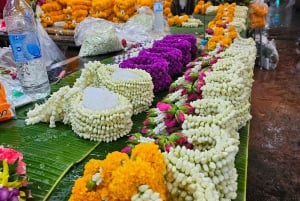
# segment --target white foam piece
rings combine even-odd
[[[111,78],[114,80],[132,80],[139,79],[139,75],[133,72],[127,70],[121,69],[119,70],[117,70],[112,73]]]
[[[118,103],[118,95],[110,91],[106,88],[102,87],[103,88],[88,87],[84,89],[83,94],[83,106],[91,110],[98,111],[108,110],[116,107]]]

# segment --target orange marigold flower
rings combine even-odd
[[[120,167],[115,171],[113,173],[112,181],[110,182],[109,187],[110,193],[111,191],[112,200],[120,200],[121,197],[123,201],[124,200],[130,200],[133,195],[136,194],[140,185],[147,184],[153,191],[158,192],[163,200],[166,200],[166,196],[167,190],[164,181],[163,173],[156,170],[152,167],[150,163],[140,160],[135,160],[133,161],[128,161],[124,166]]]
[[[166,167],[163,154],[160,152],[159,147],[157,144],[151,143],[142,143],[138,145],[132,150],[131,158],[134,160],[140,159],[144,161],[149,162],[154,169],[155,169],[159,172],[164,172]]]

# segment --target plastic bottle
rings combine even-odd
[[[165,31],[164,30],[164,24],[163,7],[163,0],[157,0],[153,2],[155,3],[153,5],[154,17],[154,22],[153,27],[154,31],[161,32]]]
[[[20,81],[25,94],[29,95],[33,100],[37,100],[45,97],[49,95],[50,91],[49,79],[48,78],[47,71],[42,58],[40,44],[38,39],[37,32],[36,23],[33,10],[27,3],[25,0],[7,0],[6,4],[3,11],[3,16],[6,24],[6,28],[8,33],[9,41],[12,49],[14,60],[17,66],[17,76]]]

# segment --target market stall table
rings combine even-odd
[[[27,169],[30,180],[29,184],[33,197],[31,200],[68,200],[75,179],[82,174],[83,166],[89,159],[94,158],[102,159],[109,153],[113,151],[118,151],[125,146],[126,136],[114,142],[108,143],[100,143],[82,139],[73,133],[70,127],[61,123],[55,128],[49,128],[48,124],[40,123],[36,125],[26,126],[25,124],[26,114],[28,110],[33,108],[33,103],[24,107],[17,109],[17,119],[1,123],[0,130],[0,140],[2,145],[13,147],[24,153],[24,160],[27,164]],[[245,197],[247,170],[249,124],[240,130],[240,141],[239,152],[236,158],[236,165],[238,173],[238,196],[236,201],[244,201]],[[64,69],[70,74],[57,84],[51,84],[52,91],[56,91],[61,87],[67,85],[71,85],[80,73],[79,69],[83,68],[85,63],[89,61],[100,60],[104,62],[111,62],[111,55],[102,55],[102,56],[86,58],[77,58],[65,65],[57,69]],[[145,112],[133,117],[134,126],[131,132],[137,132],[141,129],[142,123],[146,115]],[[166,93],[156,94],[156,101],[161,99]],[[50,76],[55,77],[59,70],[49,72]]]

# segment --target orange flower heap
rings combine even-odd
[[[249,26],[253,29],[257,28],[261,28],[265,27],[266,23],[266,17],[268,13],[268,8],[267,4],[263,3],[252,3],[249,5],[250,9],[250,19],[251,25]]]
[[[206,2],[203,0],[199,0],[194,9],[194,14],[206,14],[206,11],[208,7],[212,5],[212,3],[210,1]]]
[[[122,200],[126,201],[130,201],[132,196],[138,193],[139,186],[146,184],[154,191],[159,193],[162,200],[167,200],[167,189],[164,182],[164,174],[166,166],[164,158],[157,145],[153,143],[143,143],[136,146],[132,151],[131,159],[127,154],[119,152],[113,152],[107,155],[107,157],[103,160],[91,159],[85,166],[83,176],[75,181],[75,183],[72,189],[72,194],[69,200],[72,201],[84,201],[103,200],[118,201]]]
[[[233,19],[236,5],[235,3],[230,4],[226,3],[225,4],[221,4],[219,5],[217,13],[214,19],[208,23],[208,27],[209,33],[212,36],[209,38],[208,45],[208,50],[212,50],[216,48],[217,44],[219,44],[225,47],[228,47],[237,36],[237,34],[236,30],[234,26],[228,26],[229,23],[234,20]]]

